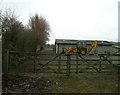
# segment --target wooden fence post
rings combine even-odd
[[[120,65],[117,67],[118,71],[118,93],[120,93]]]
[[[76,73],[78,73],[78,54],[76,54]]]
[[[58,73],[62,72],[61,71],[61,54],[59,54],[59,62],[58,69]]]
[[[8,70],[9,66],[8,68],[9,62],[9,50],[7,48],[7,59],[5,72],[7,75],[8,72]]]
[[[70,76],[70,55],[68,55],[67,58],[67,63],[66,61],[67,65],[67,76]]]
[[[33,58],[33,73],[36,73],[36,66],[35,55]]]
[[[102,63],[101,59],[102,59],[100,55],[100,59],[99,70],[100,74],[101,72],[101,63]]]

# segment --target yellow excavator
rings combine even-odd
[[[91,45],[87,47],[87,46],[86,42],[77,41],[79,42],[77,42],[77,46],[75,47],[68,47],[68,48],[64,50],[65,55],[79,54],[84,55],[89,54],[92,50],[93,48],[95,53],[96,53],[96,50],[98,46],[98,42],[96,39],[96,41],[91,44]]]

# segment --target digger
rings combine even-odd
[[[79,42],[77,42],[77,46],[75,47],[70,47],[64,50],[65,55],[68,56],[66,55],[79,54],[84,55],[89,54],[92,50],[93,48],[95,53],[96,53],[96,50],[98,46],[98,41],[96,41],[98,40],[94,41],[91,45],[87,47],[87,46],[86,42],[77,41]]]

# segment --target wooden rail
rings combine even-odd
[[[114,56],[118,56],[119,58],[120,54],[100,54],[94,55],[96,54],[90,54],[86,56],[95,56],[99,57],[97,59],[85,58],[85,56],[79,55],[77,54],[71,55],[74,56],[74,59],[71,58],[71,56],[65,56],[64,54],[44,54],[33,52],[27,52],[11,51],[7,50],[7,60],[6,69],[6,73],[8,73],[11,66],[10,65],[11,63],[9,62],[11,54],[12,55],[20,55],[18,54],[22,55],[23,54],[25,56],[29,56],[33,58],[31,58],[33,61],[33,71],[35,74],[37,70],[38,71],[42,69],[44,67],[48,67],[48,65],[51,66],[49,65],[53,66],[50,63],[54,62],[52,61],[56,62],[57,60],[57,64],[54,64],[58,67],[57,70],[58,73],[61,73],[63,64],[61,63],[65,62],[66,70],[66,75],[69,76],[71,72],[72,68],[72,64],[73,66],[72,62],[74,62],[77,64],[74,64],[76,68],[75,67],[75,72],[78,73],[79,71],[79,67],[83,65],[78,62],[83,62],[87,64],[88,68],[91,68],[97,72],[102,72],[102,64],[103,62],[107,62],[113,66],[114,67],[116,67],[120,64],[113,64],[112,60],[113,61],[120,61],[120,59],[113,59],[108,57]],[[41,61],[47,61],[46,63],[42,64],[39,65],[39,67],[40,68],[36,69],[38,67],[37,64],[38,66],[36,59],[37,59],[37,57],[45,56],[47,55],[55,57],[51,59],[47,58],[43,58],[43,59],[38,58]],[[98,62],[93,64],[89,62],[93,61]],[[99,68],[97,68],[96,69],[95,64],[97,64]],[[61,57],[66,57],[64,58]]]

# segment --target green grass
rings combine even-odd
[[[65,93],[116,93],[117,91],[117,76],[114,74],[110,75],[112,74],[96,73],[86,73],[76,74],[72,74],[69,76],[57,74],[48,74],[42,73],[44,74],[40,73],[42,74],[36,74],[37,77],[45,77],[49,79],[50,80],[56,81],[57,82],[50,87],[48,88],[54,93],[62,93],[60,92]]]

